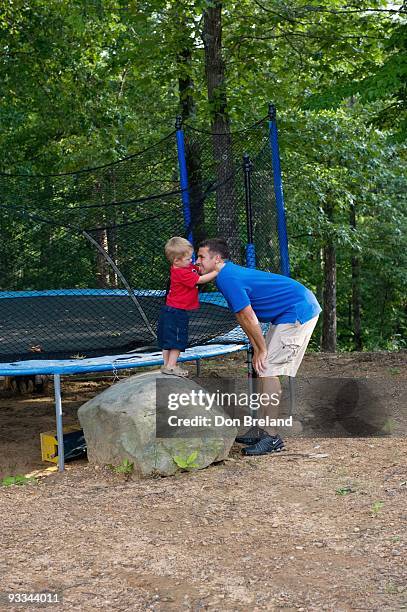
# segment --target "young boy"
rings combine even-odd
[[[161,369],[162,373],[188,377],[188,371],[178,366],[177,361],[181,351],[186,349],[188,342],[188,332],[189,312],[199,308],[198,290],[197,286],[212,281],[218,274],[217,270],[204,275],[200,276],[196,266],[192,264],[193,247],[188,240],[181,237],[173,237],[165,244],[165,255],[171,265],[170,274],[170,285],[166,297],[166,303],[161,309],[158,323],[157,336],[158,343],[163,352],[164,365]]]

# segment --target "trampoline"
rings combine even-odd
[[[141,367],[151,367],[163,365],[162,352],[143,353],[135,352],[133,353],[81,359],[41,360],[29,360],[20,362],[0,363],[0,376],[24,376],[42,374],[53,376],[54,386],[55,408],[56,427],[58,446],[58,470],[63,472],[65,463],[64,456],[62,402],[61,395],[61,376],[95,372],[115,372],[120,370]],[[199,363],[201,359],[230,354],[239,351],[248,349],[248,344],[215,344],[190,348],[180,355],[180,360],[185,362],[192,361]],[[239,332],[239,329],[235,329],[235,338]]]
[[[134,290],[131,295],[137,299],[138,308],[127,291],[117,289],[73,290],[0,292],[0,361],[11,361],[83,358],[133,351],[143,346],[155,350],[156,346],[155,330],[160,310],[165,298],[165,292],[150,290]],[[203,341],[207,342],[218,336],[227,333],[236,327],[235,317],[229,312],[226,302],[219,292],[200,294],[200,310],[191,313],[189,328],[190,345],[194,346]]]
[[[155,345],[155,337],[151,335],[151,345],[141,347],[147,336],[146,324],[126,290],[90,289],[68,290],[0,292],[0,375],[9,377],[44,375],[53,376],[54,386],[56,427],[58,446],[58,469],[63,472],[65,463],[64,457],[62,403],[61,394],[61,376],[95,372],[114,372],[141,367],[156,367],[163,364],[162,354]],[[200,295],[200,310],[190,317],[190,340],[193,345],[180,355],[180,361],[196,361],[198,372],[201,359],[224,355],[243,350],[248,350],[247,339],[228,308],[223,296],[217,292]],[[156,290],[133,290],[139,306],[147,310],[152,329],[165,297],[165,292]],[[205,335],[206,345],[194,345],[202,336],[202,320],[210,321],[210,328]]]
[[[235,133],[215,134],[177,123],[176,130],[146,149],[117,162],[69,173],[44,175],[0,173],[0,226],[3,248],[0,259],[0,376],[53,375],[54,385],[59,471],[64,470],[61,376],[162,365],[162,357],[157,346],[155,332],[161,305],[165,303],[168,267],[163,254],[164,244],[170,236],[186,236],[196,247],[204,238],[222,236],[228,241],[234,262],[289,275],[288,250],[280,170],[275,108],[270,106],[268,116],[246,129]],[[215,291],[203,290],[200,294],[200,310],[191,313],[189,347],[180,357],[180,361],[196,361],[247,350],[249,376],[251,372],[250,347],[222,295]]]

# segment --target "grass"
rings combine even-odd
[[[351,493],[357,492],[349,485],[341,487],[340,487],[336,489],[336,494],[340,496],[345,496]]]
[[[108,467],[110,469],[115,473],[117,474],[121,474],[125,476],[129,476],[133,473],[134,469],[134,463],[130,461],[130,460],[126,458],[118,465],[109,464]]]
[[[10,476],[4,477],[1,481],[1,485],[6,487],[9,486],[17,485],[18,486],[22,486],[28,484],[36,484],[38,483],[37,479],[33,477],[29,477],[22,475],[16,475],[14,476]]]
[[[398,593],[398,589],[396,585],[394,583],[390,582],[391,583],[386,584],[384,588],[385,593],[390,594],[396,594]]]
[[[390,374],[393,375],[399,375],[401,373],[401,369],[397,367],[390,367],[389,370]]]
[[[393,419],[389,418],[385,421],[385,422],[382,429],[386,434],[391,434],[394,430],[397,424]]]
[[[372,504],[371,508],[372,516],[377,517],[380,512],[383,506],[384,506],[384,502],[382,501],[376,501]]]

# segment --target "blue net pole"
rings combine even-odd
[[[183,207],[184,223],[187,235],[187,239],[193,244],[193,236],[191,224],[192,219],[191,214],[189,194],[188,176],[185,151],[184,132],[182,129],[182,117],[178,116],[176,120],[176,137],[180,178],[180,184],[182,192],[182,201]]]
[[[243,157],[244,182],[245,194],[246,217],[247,233],[246,256],[246,266],[249,268],[256,268],[256,255],[253,234],[253,219],[251,195],[251,176],[252,165],[248,154],[246,152]]]
[[[278,137],[276,117],[276,108],[273,104],[269,104],[269,118],[270,142],[274,181],[274,188],[276,200],[277,216],[277,227],[279,238],[280,254],[281,270],[284,275],[290,276],[290,269],[286,220],[282,183]],[[295,411],[295,391],[294,378],[289,376],[290,415],[294,415]]]
[[[274,182],[274,189],[276,201],[277,215],[277,227],[279,239],[281,270],[283,275],[290,276],[290,269],[286,220],[282,183],[280,161],[277,126],[276,119],[276,107],[270,103],[269,108],[269,134]]]

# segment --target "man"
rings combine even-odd
[[[303,358],[312,333],[316,325],[321,308],[312,292],[295,280],[281,275],[240,266],[229,261],[229,252],[226,242],[222,239],[217,238],[203,241],[199,248],[197,261],[202,275],[216,270],[220,271],[215,281],[218,288],[225,298],[230,308],[235,314],[238,322],[247,335],[253,348],[253,365],[258,375],[262,380],[262,391],[270,396],[281,395],[281,386],[278,376],[282,375],[295,376]],[[284,443],[274,429],[268,428],[265,430],[250,430],[236,441],[250,445],[242,451],[248,455],[261,455],[280,450],[284,447]],[[272,324],[264,338],[258,321]]]

